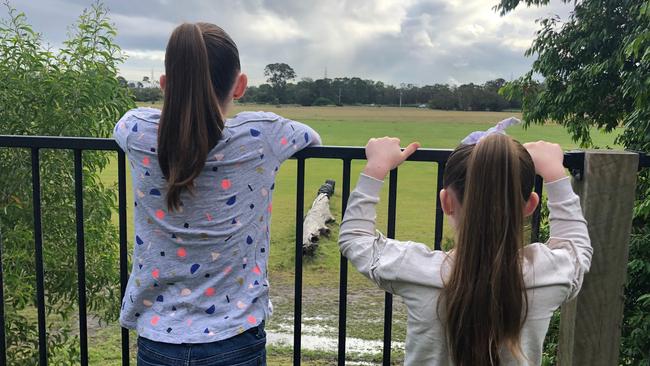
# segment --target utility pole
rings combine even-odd
[[[338,104],[341,105],[341,87],[339,87],[338,94]]]
[[[402,95],[403,91],[401,88],[399,91],[399,106],[401,109],[402,105]]]

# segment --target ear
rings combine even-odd
[[[528,200],[526,201],[523,212],[524,212],[524,217],[528,217],[534,213],[540,201],[540,199],[537,193],[536,192],[532,192]]]
[[[164,91],[166,84],[166,78],[165,74],[161,74],[159,80],[160,88]]]
[[[445,189],[442,189],[439,194],[442,209],[444,213],[444,214],[449,216],[453,215],[455,209],[453,200],[449,191]]]
[[[244,96],[247,86],[247,75],[243,73],[240,73],[236,80],[233,91],[233,99],[237,100]]]

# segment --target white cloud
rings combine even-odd
[[[115,24],[122,36],[155,37],[162,35],[168,36],[177,24],[173,22],[152,18],[140,15],[128,15],[117,13],[113,13],[110,17]]]
[[[268,14],[241,14],[242,22],[247,25],[247,29],[250,33],[247,37],[263,42],[284,42],[302,39],[305,38],[299,26],[295,20],[291,19],[281,19],[278,15]]]
[[[160,62],[164,62],[165,52],[157,50],[131,50],[127,49],[123,50],[129,59],[140,60],[153,61]]]
[[[169,34],[176,25],[184,21],[207,21],[223,26],[238,44],[243,66],[253,84],[264,82],[263,69],[267,63],[285,62],[294,67],[299,77],[320,78],[327,67],[329,77],[358,76],[398,84],[402,82],[423,84],[441,82],[463,83],[471,81],[481,83],[491,78],[517,76],[528,70],[532,60],[524,57],[524,52],[530,45],[538,26],[534,19],[556,13],[565,18],[572,6],[558,0],[543,8],[527,8],[523,6],[502,18],[492,8],[499,0],[338,0],[320,1],[288,0],[188,0],[181,2],[162,0],[129,1],[105,0],[112,12],[111,18],[118,28],[118,42],[130,57],[120,70],[129,78],[138,79],[154,70],[156,76],[163,71],[164,51]],[[89,4],[89,0],[30,0],[23,7],[36,29],[43,29],[46,38],[56,43],[62,39],[66,25],[72,23],[82,7]],[[21,11],[24,4],[16,4]]]

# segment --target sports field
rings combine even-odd
[[[404,144],[418,140],[424,148],[454,148],[462,138],[472,131],[487,129],[500,120],[510,116],[520,117],[519,113],[437,111],[428,109],[381,107],[283,107],[252,105],[237,105],[233,113],[243,110],[267,110],[307,124],[319,132],[325,145],[364,146],[369,137],[398,136]],[[267,327],[269,335],[269,365],[290,365],[292,348],[295,209],[295,161],[289,160],[281,168],[277,178],[273,207],[272,238],[270,261],[271,295],[275,311]],[[341,214],[340,183],[332,200],[331,210],[337,222],[333,225],[331,239],[322,241],[314,259],[305,259],[304,270],[303,315],[303,347],[304,363],[316,365],[335,363],[338,305],[339,254],[336,242]],[[433,246],[436,164],[407,162],[399,170],[396,235],[398,239],[418,241]],[[348,301],[348,357],[350,361],[373,364],[381,359],[381,347],[379,341],[383,334],[383,294],[350,267]],[[92,364],[119,364],[119,328],[114,326],[96,328],[90,341]],[[333,179],[338,183],[342,182],[342,162],[330,160],[308,160],[306,164],[305,213],[319,186],[327,179]],[[507,132],[522,142],[543,139],[559,143],[567,150],[577,147],[562,127],[554,124],[523,129],[520,125],[512,128]],[[400,300],[396,298],[393,324],[394,360],[402,363],[406,312]],[[605,135],[595,131],[594,144],[602,148],[613,145],[615,135]],[[385,198],[378,208],[378,228],[385,231],[387,206]],[[116,164],[102,174],[106,184],[116,180]],[[353,188],[363,164],[359,162],[352,164],[352,182]],[[132,236],[131,202],[129,203],[129,240]],[[452,233],[446,227],[445,234],[446,240],[450,240]]]

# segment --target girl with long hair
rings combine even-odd
[[[265,365],[265,341],[264,322],[271,312],[267,267],[270,239],[270,223],[275,176],[280,165],[298,150],[320,142],[320,136],[306,125],[266,112],[242,112],[227,120],[233,100],[243,97],[247,84],[247,76],[241,72],[238,49],[228,34],[217,25],[205,23],[179,25],[170,36],[165,55],[165,73],[159,81],[165,95],[162,110],[141,107],[130,111],[115,125],[114,137],[127,155],[131,165],[134,199],[135,242],[130,276],[123,300],[120,318],[121,325],[138,332],[138,365]]]
[[[385,175],[418,149],[418,143],[411,144],[402,152],[397,138],[371,139],[366,147],[367,164],[350,198],[340,231],[340,250],[356,268],[383,289],[403,298],[408,310],[405,365],[446,365],[469,366],[494,365],[537,365],[541,363],[543,342],[554,310],[577,294],[591,262],[592,249],[578,197],[573,191],[563,166],[563,153],[560,146],[542,141],[523,145],[500,132],[502,124],[495,129],[470,137],[452,153],[446,165],[440,197],[442,207],[456,231],[455,246],[448,252],[430,249],[422,244],[388,239],[375,231],[376,206]],[[533,190],[536,173],[544,178],[550,216],[550,241],[524,245],[524,219],[535,211],[540,199]]]

